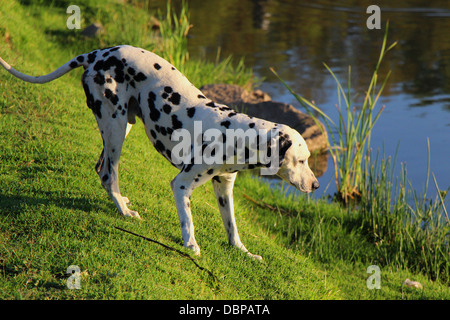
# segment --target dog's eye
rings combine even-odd
[[[303,165],[305,162],[305,160],[300,160],[299,163]]]

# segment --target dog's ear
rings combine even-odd
[[[278,168],[281,167],[287,151],[291,146],[292,145],[292,141],[289,136],[288,134],[284,134],[277,131],[278,138],[273,138],[270,133],[269,136],[266,146],[267,148],[267,157],[271,158],[272,152],[278,149]],[[270,161],[264,166],[267,167],[271,167],[272,165],[271,161]],[[273,149],[272,150],[273,143],[275,143],[277,148]],[[259,135],[257,138],[259,139]]]
[[[290,135],[286,134],[280,133],[279,138],[279,155],[280,167],[285,157],[285,155],[287,151],[291,146],[292,145],[292,141],[289,136]]]

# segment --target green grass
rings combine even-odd
[[[94,117],[86,106],[84,94],[80,84],[81,69],[53,82],[42,86],[24,83],[0,69],[0,299],[374,299],[401,299],[401,283],[407,278],[419,281],[424,285],[424,290],[405,289],[404,299],[448,299],[450,295],[448,285],[430,280],[423,274],[383,264],[381,290],[367,290],[367,266],[378,262],[359,258],[374,251],[373,244],[359,225],[359,218],[336,205],[297,196],[286,197],[283,190],[275,190],[246,174],[238,176],[235,189],[236,216],[242,241],[250,251],[263,256],[263,262],[253,261],[247,255],[228,245],[211,184],[206,184],[193,192],[192,207],[197,240],[202,250],[202,256],[194,259],[198,265],[211,271],[218,280],[214,282],[210,276],[178,253],[115,229],[119,227],[153,239],[184,252],[176,210],[169,184],[178,172],[154,150],[147,138],[142,123],[136,124],[125,142],[120,165],[121,192],[132,201],[131,208],[141,213],[142,221],[121,217],[103,189],[93,168],[103,147]],[[129,5],[121,5],[114,1],[100,4],[94,1],[80,1],[85,26],[99,18],[108,31],[101,39],[87,40],[65,28],[66,8],[48,5],[48,1],[39,1],[32,5],[21,5],[17,2],[0,0],[0,56],[23,72],[39,75],[50,72],[77,54],[105,46],[124,43],[150,48],[155,46],[155,36],[139,28],[148,27],[149,16],[145,10]],[[240,65],[200,62],[189,59],[186,63],[186,72],[191,74],[195,85],[226,81],[243,85],[253,82],[252,74]],[[70,265],[78,265],[81,271],[81,290],[69,290],[65,284],[69,276],[66,271]],[[244,195],[271,205],[282,210],[261,209]],[[113,26],[118,16],[127,18],[127,24]],[[207,73],[219,66],[224,70],[211,78]],[[199,68],[189,71],[191,64]]]

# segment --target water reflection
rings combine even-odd
[[[190,35],[189,48],[191,57],[199,57],[214,60],[219,46],[223,56],[245,57],[246,65],[253,68],[255,73],[266,79],[261,89],[268,92],[274,100],[298,105],[270,71],[268,67],[273,67],[295,90],[316,103],[327,112],[333,113],[337,99],[335,83],[323,65],[325,61],[345,83],[348,65],[352,66],[351,82],[355,93],[364,94],[378,57],[386,21],[390,21],[389,42],[398,41],[396,49],[387,55],[380,73],[383,77],[391,69],[392,74],[381,101],[387,107],[375,128],[372,138],[372,147],[378,149],[385,145],[386,154],[393,155],[400,140],[398,160],[407,162],[409,169],[408,176],[419,190],[424,184],[426,172],[426,138],[430,137],[432,152],[432,170],[442,188],[447,188],[450,181],[449,151],[450,133],[450,5],[448,0],[426,0],[376,1],[381,10],[382,30],[367,30],[366,25],[366,8],[375,2],[357,0],[341,2],[331,1],[263,0],[190,0],[189,3],[193,28]],[[165,8],[165,0],[150,0],[150,9]],[[328,170],[321,185],[328,183],[332,169]],[[182,1],[173,0],[175,7]]]

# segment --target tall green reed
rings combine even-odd
[[[190,22],[190,18],[189,9],[187,1],[182,1],[180,12],[177,14],[174,10],[173,5],[168,0],[165,15],[159,11],[158,15],[160,18],[160,31],[159,36],[156,40],[157,43],[155,49],[160,55],[166,59],[191,80],[195,85],[199,87],[205,84],[218,83],[232,83],[246,87],[250,87],[259,81],[253,75],[251,69],[246,68],[242,58],[235,65],[231,56],[221,59],[219,46],[215,61],[207,61],[196,59],[191,61],[188,49],[188,35],[193,26]]]
[[[349,66],[348,75],[348,86],[346,91],[332,70],[324,63],[325,67],[330,73],[336,82],[337,86],[338,98],[337,108],[339,116],[339,121],[337,125],[329,116],[313,103],[302,97],[293,91],[285,81],[279,77],[277,73],[272,69],[272,71],[280,80],[301,105],[302,105],[322,129],[319,119],[323,121],[330,134],[332,142],[328,141],[329,151],[334,163],[335,180],[338,197],[347,203],[352,199],[361,196],[361,191],[362,165],[366,151],[370,148],[371,133],[374,126],[385,106],[382,106],[375,115],[375,108],[390,75],[390,71],[386,76],[378,89],[377,86],[379,78],[378,71],[384,56],[396,45],[396,41],[387,48],[388,23],[387,25],[379,58],[374,71],[362,104],[358,109],[352,100],[351,85],[351,69]],[[314,113],[315,111],[319,116],[318,118]],[[337,132],[337,137],[332,133]]]
[[[159,10],[158,15],[163,18],[160,24],[160,35],[162,42],[162,48],[161,52],[164,58],[165,58],[172,64],[176,66],[179,70],[183,72],[182,68],[189,59],[189,55],[187,47],[188,43],[187,38],[189,31],[192,27],[190,23],[190,18],[188,6],[184,0],[182,3],[180,13],[177,15],[172,8],[171,1],[167,1],[166,12],[165,18]]]
[[[414,190],[407,178],[407,167],[402,164],[400,177],[394,177],[395,159],[392,163],[390,156],[386,159],[383,155],[379,164],[379,157],[366,157],[364,173],[365,190],[364,195],[358,205],[358,210],[363,216],[363,223],[377,250],[377,260],[389,264],[406,267],[412,270],[425,273],[433,279],[450,280],[450,248],[449,243],[450,225],[444,199],[447,192],[442,192],[439,187],[433,174],[434,183],[437,195],[435,199],[427,198],[429,185],[430,171],[430,146],[428,140],[428,154],[427,179],[423,190],[421,194]]]

